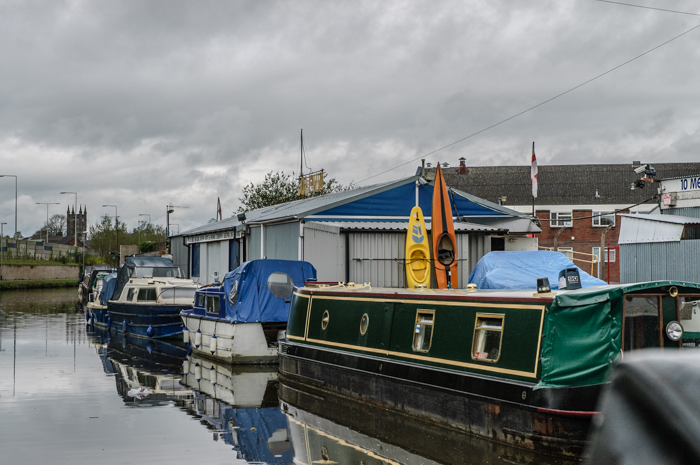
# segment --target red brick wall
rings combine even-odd
[[[601,234],[605,231],[605,227],[599,226],[593,226],[592,210],[573,210],[573,226],[565,228],[558,238],[558,247],[572,247],[575,252],[591,254],[593,247],[600,247]],[[550,227],[550,210],[536,210],[536,216],[541,219],[542,231],[538,236],[539,247],[554,247],[554,236],[561,227]],[[587,263],[582,260],[590,261],[591,257],[587,255],[581,255],[574,253],[574,262],[578,267],[598,278],[598,265],[594,264],[591,271],[591,263]],[[616,216],[614,227],[610,229],[606,235],[606,247],[613,247],[618,245],[618,241],[620,222],[620,217]],[[619,250],[616,250],[615,262],[609,263],[609,283],[619,283],[620,279],[619,256]],[[604,262],[600,266],[608,265]]]

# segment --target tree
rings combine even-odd
[[[41,229],[34,233],[33,237],[46,237],[47,231],[49,236],[64,236],[66,229],[66,215],[55,214],[50,217],[48,223],[45,222]]]
[[[110,216],[105,215],[94,225],[90,226],[89,239],[89,247],[91,252],[99,255],[104,262],[109,263],[113,260],[109,253],[118,253],[117,246],[117,230]],[[155,244],[161,242],[165,242],[165,230],[162,226],[149,223],[143,223],[138,227],[129,232],[126,223],[119,221],[119,234],[118,241],[119,245],[139,245],[140,249],[145,242],[153,245],[143,246],[149,249],[155,249]]]
[[[285,175],[284,172],[271,172],[267,173],[263,182],[257,185],[251,183],[243,188],[243,197],[238,199],[242,205],[238,208],[238,212],[245,212],[278,204],[331,193],[349,190],[355,187],[352,183],[347,186],[343,186],[337,182],[335,178],[331,178],[324,182],[324,186],[323,190],[304,196],[298,195],[299,180],[293,175]]]

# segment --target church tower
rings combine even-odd
[[[76,222],[77,224],[77,230],[79,239],[83,237],[83,232],[87,230],[87,208],[83,209],[81,204],[78,214],[76,214],[75,210],[71,211],[70,205],[68,208],[66,219],[66,227],[67,231],[66,236],[69,237],[73,237],[75,233]]]

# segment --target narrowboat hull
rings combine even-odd
[[[167,338],[177,336],[182,333],[182,323],[180,317],[180,312],[191,307],[179,304],[175,305],[159,304],[160,305],[125,303],[114,301],[109,301],[106,310],[99,310],[95,308],[89,308],[90,316],[90,321],[94,326],[128,334],[134,336],[146,338]]]
[[[555,390],[533,391],[534,383],[510,381],[420,365],[390,360],[332,349],[310,347],[284,340],[280,345],[280,381],[291,386],[298,385],[325,393],[348,398],[406,414],[430,422],[518,447],[561,456],[579,457],[583,454],[600,386],[570,389],[565,392]],[[539,403],[549,407],[532,406]],[[532,402],[524,405],[523,400]]]
[[[226,319],[197,315],[190,310],[181,312],[180,316],[186,330],[183,341],[189,344],[194,354],[220,362],[231,364],[278,364],[278,352],[277,343],[269,344],[268,339],[273,337],[276,342],[279,332],[286,330],[286,323],[279,323],[268,325],[261,323],[236,323]],[[266,338],[266,333],[274,333]],[[216,343],[212,344],[215,339]]]

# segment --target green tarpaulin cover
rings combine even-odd
[[[620,358],[621,350],[621,336],[624,298],[625,294],[642,291],[647,291],[656,293],[667,292],[670,287],[700,289],[700,285],[673,281],[658,281],[644,283],[589,287],[567,292],[557,296],[548,311],[543,334],[541,357],[542,372],[540,381],[535,388],[584,386],[604,383],[611,365]]]

